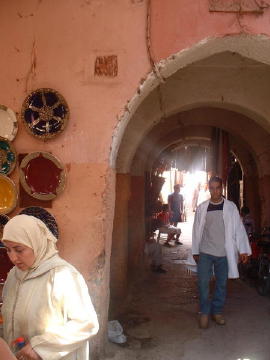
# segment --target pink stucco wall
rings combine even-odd
[[[153,0],[151,3],[151,32],[152,52],[156,61],[167,57],[174,53],[176,53],[183,49],[188,48],[205,38],[210,37],[232,35],[245,33],[248,34],[263,34],[270,35],[269,16],[270,12],[270,8],[266,8],[263,15],[259,15],[255,13],[249,13],[243,14],[235,13],[209,12],[209,0],[198,0],[194,1],[186,0],[171,0],[167,1],[161,0]],[[256,1],[246,1],[248,3],[256,5]],[[222,0],[224,4],[233,2],[232,1]]]
[[[66,190],[54,200],[52,209],[47,209],[54,214],[59,224],[61,236],[59,243],[61,254],[79,268],[88,282],[102,325],[100,338],[105,330],[108,302],[110,243],[114,210],[114,172],[109,169],[108,161],[113,130],[117,123],[117,116],[124,107],[126,102],[133,94],[141,76],[151,70],[146,55],[145,36],[145,3],[118,0],[114,1],[86,0],[30,0],[26,2],[3,0],[0,5],[0,27],[2,51],[0,53],[0,103],[9,107],[19,114],[25,97],[33,90],[44,87],[49,87],[58,91],[65,97],[70,109],[70,121],[64,132],[58,137],[45,143],[29,135],[20,121],[18,134],[14,142],[17,152],[22,153],[41,150],[50,151],[66,165],[68,172]],[[118,55],[118,74],[117,78],[95,77],[94,72],[95,57],[105,55]],[[11,175],[18,186],[18,171]]]
[[[0,6],[0,27],[2,42],[2,50],[0,55],[1,103],[19,113],[24,99],[31,91],[41,87],[51,87],[60,92],[66,99],[70,109],[70,121],[65,131],[58,137],[45,143],[29,135],[20,121],[18,134],[14,142],[17,152],[21,153],[41,150],[50,151],[57,156],[67,165],[68,175],[66,190],[54,201],[52,210],[60,223],[62,238],[61,243],[62,251],[83,269],[87,269],[81,256],[84,249],[75,245],[82,242],[90,251],[86,261],[87,265],[96,256],[104,245],[99,243],[102,225],[105,201],[103,195],[107,185],[108,160],[113,130],[117,122],[117,116],[128,98],[132,96],[142,74],[149,70],[144,41],[145,11],[144,4],[118,0],[113,2],[102,1],[42,0],[32,0],[25,2],[3,0]],[[116,79],[98,77],[94,75],[95,56],[114,54],[118,55],[119,75]],[[113,204],[105,204],[110,207],[113,217]],[[11,176],[18,182],[17,173]]]

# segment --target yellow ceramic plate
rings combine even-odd
[[[8,177],[4,175],[0,174],[0,214],[7,214],[11,212],[16,206],[17,202],[17,191],[14,182]]]

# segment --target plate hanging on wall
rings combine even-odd
[[[1,214],[0,215],[0,241],[1,241],[3,233],[3,229],[6,224],[10,219],[7,215]],[[0,242],[0,247],[3,246],[2,242],[1,244]]]
[[[0,137],[0,173],[4,174],[5,175],[9,175],[14,169],[16,165],[16,161],[17,155],[16,157],[16,152],[10,141],[6,139]]]
[[[69,117],[69,108],[63,96],[55,90],[48,88],[42,88],[34,91],[24,101],[21,114],[22,118],[27,130],[36,137],[46,140],[55,137],[63,131],[67,124]]]
[[[64,167],[59,160],[48,152],[35,152],[31,153],[24,157],[20,165],[20,181],[25,191],[31,196],[37,199],[42,200],[49,200],[54,199],[57,195],[63,191],[65,184],[66,179],[66,175]]]
[[[17,197],[17,191],[14,182],[8,177],[4,175],[0,174],[0,214],[7,214],[9,213],[16,207],[18,195]]]
[[[15,138],[18,129],[18,125],[15,113],[9,108],[3,105],[0,105],[0,136],[11,141]]]
[[[10,219],[7,215],[1,214],[0,215],[0,227],[2,226],[3,228],[4,226]]]
[[[45,224],[56,238],[58,239],[59,237],[59,232],[57,223],[55,219],[51,213],[50,213],[45,209],[41,207],[35,206],[31,206],[33,207],[28,207],[24,209],[19,214],[23,214],[36,217],[37,218],[44,222]]]

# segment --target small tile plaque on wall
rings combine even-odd
[[[263,13],[264,9],[270,5],[267,1],[257,0],[209,0],[209,11],[213,12],[217,12],[244,13]]]
[[[111,55],[107,56],[97,56],[95,62],[95,75],[97,76],[112,77],[116,77],[118,74],[118,59],[116,55]]]

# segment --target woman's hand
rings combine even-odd
[[[21,350],[16,353],[16,358],[19,360],[42,360],[38,354],[32,348],[30,343],[27,343]]]

